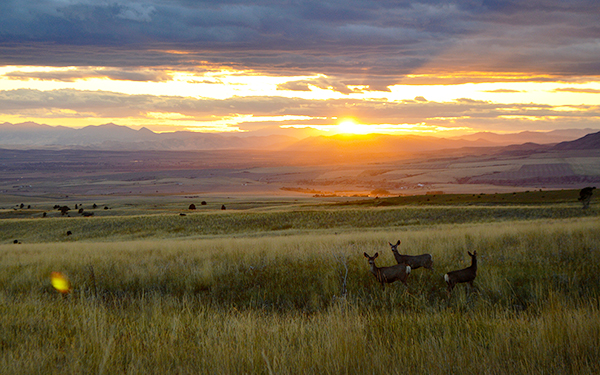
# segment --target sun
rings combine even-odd
[[[343,134],[367,134],[371,133],[372,129],[368,125],[358,124],[352,119],[346,119],[337,125],[337,129],[338,133]]]

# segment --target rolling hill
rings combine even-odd
[[[594,150],[600,149],[600,132],[595,132],[597,133],[588,134],[583,137],[573,141],[562,142],[554,146],[551,150],[560,151],[586,150]]]

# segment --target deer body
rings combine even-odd
[[[470,286],[473,287],[473,282],[476,277],[477,269],[477,254],[475,250],[472,255],[469,251],[468,254],[471,258],[471,266],[466,268],[449,272],[443,276],[447,284],[448,291],[449,295],[455,285],[459,283],[469,283]]]
[[[423,267],[433,271],[433,263],[431,254],[425,254],[414,256],[400,254],[398,251],[398,247],[402,241],[398,240],[398,242],[394,245],[390,243],[391,249],[398,264],[405,264],[409,265],[413,269],[417,269]]]
[[[404,264],[397,264],[392,266],[386,267],[377,267],[375,264],[375,260],[378,256],[378,252],[372,257],[365,252],[364,255],[368,260],[370,267],[370,271],[381,284],[383,289],[385,289],[385,283],[391,283],[399,280],[407,286],[407,278],[411,271],[410,265]]]

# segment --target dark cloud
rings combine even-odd
[[[308,86],[312,83],[309,81],[303,80],[305,81],[292,81],[281,84],[277,86],[277,89],[280,90],[303,91],[311,91],[310,86]]]
[[[278,85],[278,90],[306,91],[310,91],[310,85],[323,89],[331,89],[335,91],[340,92],[344,94],[348,94],[353,92],[353,90],[349,89],[347,84],[334,80],[321,77],[322,78],[318,78],[309,80],[295,81],[288,82]]]
[[[599,89],[595,89],[575,88],[558,88],[560,89],[556,89],[553,91],[560,92],[564,92],[581,93],[600,94],[600,90]]]
[[[486,90],[483,92],[494,93],[515,93],[524,92],[519,90],[505,89],[497,89],[495,90]]]
[[[70,82],[81,79],[96,78],[107,78],[116,80],[152,82],[163,82],[171,79],[170,75],[162,71],[137,71],[109,69],[76,69],[78,70],[46,72],[45,71],[33,72],[25,72],[19,71],[9,72],[3,75],[11,79],[26,80],[32,79],[35,80],[53,80],[57,81]]]
[[[369,85],[384,87],[397,82],[403,75],[417,71],[503,71],[574,75],[599,73],[600,4],[595,0],[580,1],[538,0],[512,1],[368,1],[364,0],[280,1],[202,1],[174,0],[167,2],[155,0],[130,1],[118,0],[107,2],[43,0],[28,2],[5,0],[0,5],[0,64],[15,65],[144,67],[168,66],[190,68],[202,62],[256,70],[272,74],[305,73],[320,73],[346,80],[360,80]],[[189,54],[171,54],[169,50],[185,51]]]

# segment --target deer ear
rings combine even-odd
[[[377,258],[378,256],[378,252],[376,252],[374,256],[373,257],[373,258]]]
[[[370,258],[369,257],[368,255],[365,251],[364,253],[364,257]]]
[[[396,246],[400,245],[401,241],[399,239],[396,245]]]
[[[475,255],[473,254],[472,253],[468,251],[468,255],[472,257]]]

